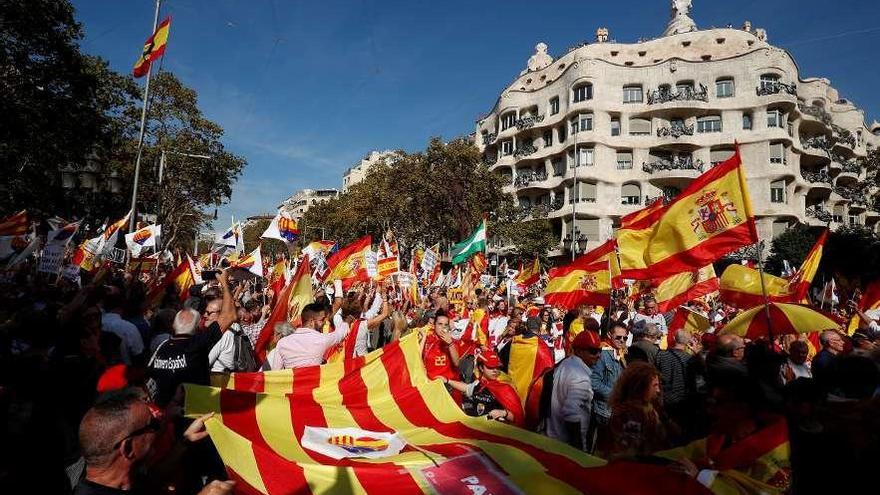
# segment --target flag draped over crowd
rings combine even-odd
[[[473,493],[472,489],[491,487],[491,493],[588,493],[596,495],[619,493],[709,493],[697,481],[674,473],[662,466],[622,461],[610,464],[544,436],[504,424],[466,416],[452,400],[440,381],[426,379],[416,333],[354,361],[277,372],[233,374],[225,389],[191,385],[186,386],[186,412],[191,418],[212,411],[216,415],[207,422],[207,429],[239,493],[267,495],[297,493]]]

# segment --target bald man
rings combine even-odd
[[[727,382],[746,377],[748,373],[747,369],[743,361],[745,350],[745,345],[744,341],[741,337],[734,335],[726,334],[718,337],[715,351],[709,354],[706,361],[707,369],[707,378],[711,383]]]

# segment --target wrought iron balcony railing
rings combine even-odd
[[[822,170],[815,172],[808,172],[802,173],[802,177],[808,182],[813,183],[825,183],[830,184],[832,181],[830,174],[826,171]]]
[[[838,143],[841,143],[847,145],[851,148],[856,148],[856,140],[850,131],[839,126],[832,124],[831,126]]]
[[[842,172],[852,173],[856,175],[860,175],[862,170],[861,164],[855,160],[849,160],[842,163]]]
[[[832,213],[826,210],[817,204],[816,206],[813,206],[805,208],[805,214],[807,217],[811,217],[827,223],[832,221],[833,217]]]
[[[514,182],[514,186],[518,188],[528,186],[530,183],[543,181],[547,179],[547,172],[527,172],[522,174],[518,174]]]
[[[494,132],[483,136],[483,143],[484,145],[488,145],[494,143],[498,136],[498,132]]]
[[[678,138],[684,135],[690,136],[694,134],[694,125],[673,125],[669,126],[659,127],[656,132],[658,137],[667,137]]]
[[[514,152],[514,157],[519,158],[531,155],[537,151],[537,149],[534,145],[530,144],[526,144],[518,148]]]
[[[550,207],[551,211],[557,211],[561,209],[565,206],[565,202],[563,197],[557,197],[550,203]]]
[[[516,126],[518,130],[528,129],[532,127],[538,123],[541,123],[544,119],[544,115],[528,115],[521,118],[516,121]]]
[[[778,82],[767,82],[763,83],[756,88],[756,92],[757,96],[764,96],[776,94],[783,92],[793,96],[797,96],[797,88],[795,83],[789,84],[776,81]]]
[[[852,187],[835,185],[833,188],[833,191],[843,198],[852,201],[858,201],[864,205],[864,195],[862,191],[856,188]]]
[[[653,173],[657,171],[678,170],[694,170],[701,173],[704,169],[705,165],[703,161],[686,155],[678,155],[669,160],[660,159],[655,161],[645,162],[643,164],[642,170],[647,173]]]
[[[828,154],[830,154],[831,147],[830,143],[824,135],[818,135],[820,136],[815,136],[805,139],[801,138],[801,144],[802,148],[806,149],[810,148],[823,150]]]
[[[674,101],[699,101],[708,102],[708,91],[705,85],[701,84],[699,90],[692,87],[684,87],[674,90],[670,88],[659,88],[648,93],[648,104],[659,104]]]
[[[818,119],[827,125],[830,125],[832,121],[831,115],[823,108],[816,106],[807,105],[802,103],[798,103],[798,108],[801,113],[811,116]]]

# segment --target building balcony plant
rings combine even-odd
[[[529,185],[533,182],[539,182],[543,181],[547,179],[547,172],[527,172],[522,174],[518,174],[514,182],[514,186],[518,188],[525,187]]]
[[[832,181],[830,174],[824,170],[813,172],[806,172],[802,173],[802,177],[808,182],[813,183],[825,183],[830,184]]]
[[[801,137],[801,144],[802,148],[807,149],[819,149],[824,151],[830,155],[831,145],[827,138],[823,135],[819,135],[817,136],[813,136],[805,139]]]

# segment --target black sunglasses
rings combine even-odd
[[[114,450],[119,448],[119,447],[125,440],[136,437],[143,434],[151,432],[158,432],[160,428],[161,424],[160,419],[154,416],[151,416],[150,421],[143,427],[135,430],[131,432],[115,444],[114,445]]]
[[[587,352],[592,355],[597,355],[601,353],[601,349],[586,349]]]

